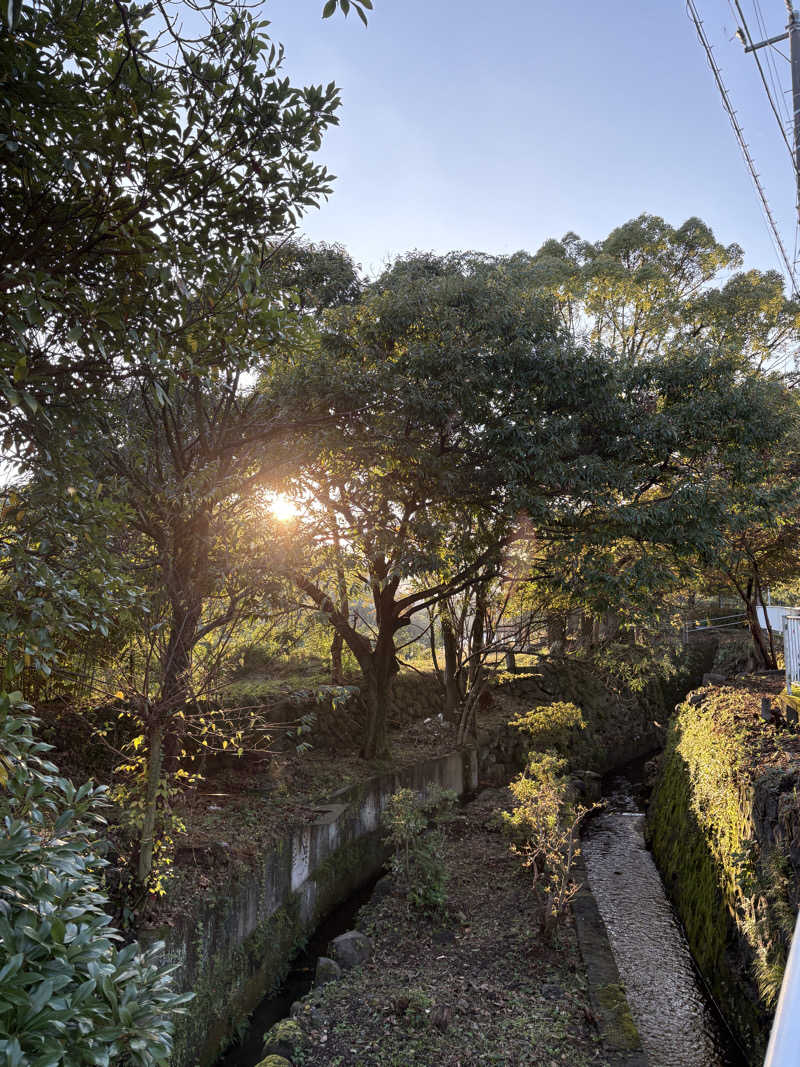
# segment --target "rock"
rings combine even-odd
[[[370,958],[372,951],[372,943],[369,937],[355,930],[351,930],[335,938],[331,943],[331,954],[333,958],[342,968],[347,969],[360,965]]]
[[[292,1063],[283,1056],[271,1054],[257,1064],[257,1067],[293,1067]]]
[[[340,977],[342,973],[342,968],[339,963],[332,959],[324,956],[317,959],[314,983],[315,986],[321,986],[329,982],[334,981]]]
[[[723,685],[727,680],[726,675],[716,672],[709,672],[704,674],[702,680],[702,685]]]
[[[370,898],[372,902],[377,902],[389,896],[393,893],[395,884],[392,874],[386,874],[377,881],[374,886]]]
[[[268,1057],[291,1059],[307,1045],[307,1039],[301,1028],[294,1019],[283,1019],[271,1027],[264,1036],[263,1053]],[[267,1067],[280,1067],[280,1065],[267,1063]],[[264,1067],[263,1063],[258,1067]]]
[[[588,770],[582,770],[575,775],[571,780],[577,794],[582,800],[594,803],[600,799],[602,795],[602,779],[599,774]]]
[[[442,1005],[436,1007],[433,1011],[431,1017],[431,1023],[444,1033],[448,1029],[452,1020],[453,1010],[449,1005]]]

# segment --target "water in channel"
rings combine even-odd
[[[651,1067],[739,1067],[742,1062],[724,1030],[715,1010],[703,992],[685,938],[668,900],[658,871],[645,843],[643,804],[639,787],[629,778],[615,777],[607,785],[604,811],[590,820],[582,846],[590,885],[607,930],[632,1013]]]

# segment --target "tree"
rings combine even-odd
[[[58,466],[57,448],[109,413],[110,445],[121,440],[115,414],[124,398],[138,398],[138,410],[153,431],[149,485],[132,454],[115,454],[117,477],[125,470],[141,534],[153,534],[173,611],[155,714],[146,714],[153,755],[148,777],[150,795],[158,785],[164,728],[185,699],[187,665],[198,638],[230,620],[237,593],[217,618],[202,618],[211,552],[209,540],[213,511],[227,505],[218,494],[250,461],[238,374],[288,333],[288,313],[274,282],[273,262],[301,212],[329,193],[329,174],[311,159],[339,104],[335,85],[297,89],[279,75],[283,55],[246,8],[222,2],[207,7],[208,32],[192,40],[181,36],[168,7],[159,6],[160,24],[150,8],[100,3],[56,5],[46,0],[16,9],[13,30],[0,29],[0,64],[4,85],[0,162],[8,178],[0,240],[5,269],[0,292],[0,414],[6,448],[41,466]],[[160,522],[144,527],[147,494]],[[221,417],[226,439],[214,437],[214,419]],[[146,826],[141,870],[149,868]],[[188,409],[198,417],[190,427],[184,415]]]
[[[613,230],[607,238],[593,244],[569,233],[562,241],[547,241],[533,257],[518,255],[529,271],[532,283],[552,293],[561,318],[574,336],[602,344],[633,362],[664,354],[670,349],[701,341],[748,368],[788,357],[797,339],[800,307],[784,295],[782,278],[777,272],[737,271],[743,254],[738,245],[719,245],[708,225],[693,217],[676,229],[657,216],[642,215]]]
[[[800,324],[798,301],[786,299],[778,272],[740,271],[742,251],[737,245],[721,246],[705,223],[692,218],[676,229],[657,216],[643,215],[623,225],[597,243],[584,242],[571,233],[560,242],[548,241],[530,261],[521,256],[534,284],[541,284],[551,293],[561,318],[574,334],[611,347],[632,364],[676,360],[676,371],[692,351],[707,363],[719,362],[722,405],[711,404],[724,434],[724,420],[733,418],[743,430],[749,425],[754,432],[748,445],[743,435],[736,453],[737,470],[729,479],[725,451],[710,435],[705,472],[694,477],[704,488],[703,511],[712,519],[700,537],[700,522],[690,541],[678,543],[678,556],[671,551],[668,526],[648,540],[639,529],[634,540],[623,530],[616,545],[607,539],[605,551],[609,578],[619,566],[628,570],[631,580],[588,582],[595,590],[595,604],[622,606],[631,620],[641,619],[642,607],[636,590],[665,589],[692,580],[699,558],[734,558],[717,536],[724,530],[726,538],[738,539],[755,510],[770,527],[776,516],[764,504],[764,494],[776,476],[764,466],[769,440],[777,454],[790,418],[776,382],[736,386],[738,393],[751,395],[752,408],[748,413],[735,406],[726,414],[723,408],[733,398],[731,374],[754,378],[770,366],[786,364],[796,346]],[[587,559],[581,546],[578,566],[563,562],[553,570],[573,576],[562,593],[580,610]],[[754,602],[758,582],[750,582],[749,614],[757,648],[761,642]],[[705,418],[698,398],[692,397],[681,433],[688,433],[691,418]],[[703,464],[703,455],[682,435],[689,448],[687,459],[696,468]],[[765,434],[754,427],[758,417],[764,419]],[[778,515],[786,508],[775,496]],[[746,579],[739,590],[748,598]],[[693,563],[686,553],[697,549]]]
[[[294,570],[293,580],[350,647],[363,674],[370,719],[362,751],[367,756],[384,755],[388,746],[386,730],[392,678],[396,671],[395,636],[417,612],[499,572],[504,551],[524,513],[527,528],[562,545],[590,532],[595,518],[622,526],[623,513],[653,523],[660,507],[676,519],[672,495],[680,487],[688,499],[694,474],[690,459],[675,457],[676,445],[700,429],[697,448],[708,449],[708,430],[717,436],[717,423],[691,419],[682,389],[712,390],[722,379],[695,352],[674,364],[638,368],[611,353],[577,348],[557,325],[545,300],[531,291],[527,271],[518,270],[518,262],[466,254],[447,257],[413,256],[399,261],[365,292],[360,304],[331,316],[317,357],[293,365],[270,384],[282,396],[315,395],[321,384],[347,396],[351,414],[308,438],[297,461],[297,473],[286,482],[301,511],[291,536],[315,546],[307,568]],[[374,633],[341,613],[330,580],[330,516],[336,517],[339,541],[348,547],[351,566],[371,593],[375,608]],[[423,579],[432,574],[447,576],[430,584]],[[650,491],[663,484],[663,498]]]
[[[5,180],[0,249],[4,270],[0,292],[0,412],[7,451],[24,449],[32,434],[41,448],[50,421],[66,410],[73,420],[96,384],[135,372],[161,376],[191,372],[198,362],[193,333],[218,314],[245,314],[255,278],[275,238],[290,232],[299,214],[329,192],[329,174],[311,159],[339,104],[335,86],[297,89],[279,75],[283,56],[248,10],[220,2],[207,6],[210,29],[193,41],[179,35],[169,9],[159,5],[164,20],[151,19],[151,7],[95,2],[37,0],[18,9],[13,29],[0,28],[0,76],[5,86],[0,111],[0,162]]]
[[[800,470],[796,400],[787,389],[775,389],[773,416],[774,434],[769,448],[753,450],[751,478],[747,487],[733,484],[724,469],[720,470],[719,494],[724,498],[725,506],[717,538],[700,553],[697,566],[704,582],[724,583],[740,599],[753,644],[755,661],[761,669],[778,669],[774,636],[766,609],[768,586],[789,583],[800,571],[798,552],[800,545],[800,503],[797,496],[797,481]]]

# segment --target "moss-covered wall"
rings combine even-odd
[[[780,984],[787,940],[795,910],[800,834],[797,799],[798,773],[771,769],[764,761],[764,747],[775,743],[775,729],[761,722],[746,685],[699,689],[682,704],[670,731],[648,817],[648,839],[669,893],[684,926],[692,952],[713,995],[752,1064],[761,1064],[768,1036],[772,1005]]]

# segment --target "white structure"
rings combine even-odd
[[[791,693],[793,684],[800,688],[800,611],[793,610],[785,615],[783,623],[783,636],[787,693]]]
[[[800,1000],[800,917],[798,917],[772,1028],[764,1067],[787,1067],[798,1062],[798,1050],[800,1050],[800,1013],[795,1009]]]

